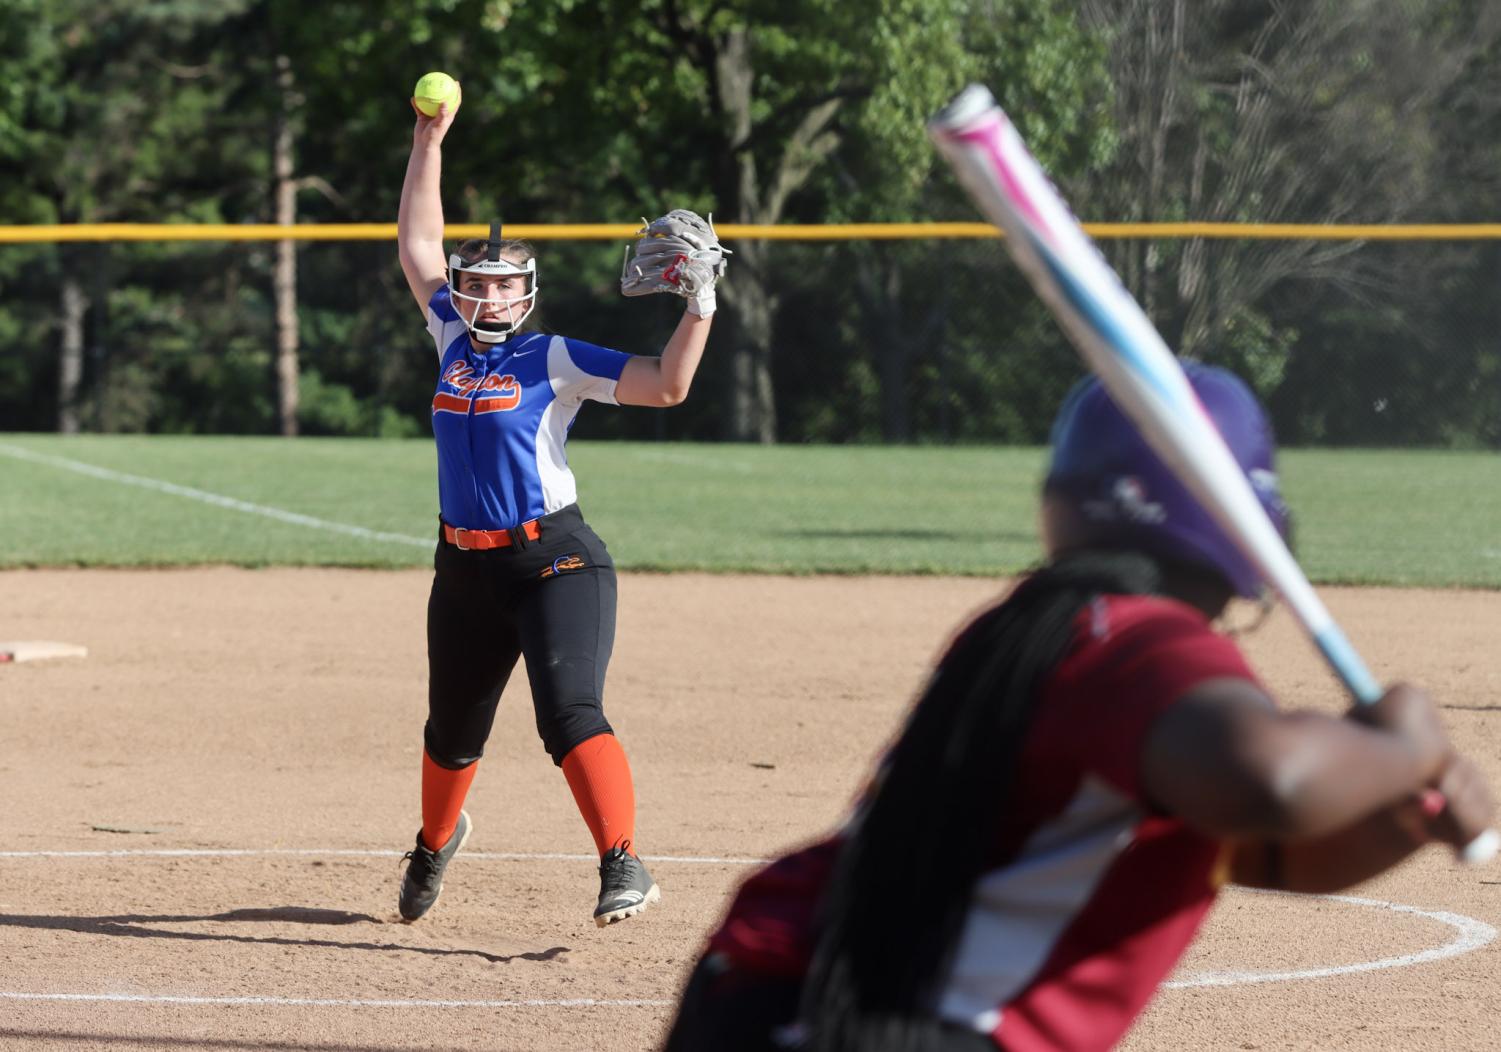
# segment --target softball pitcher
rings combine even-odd
[[[1072,394],[1055,425],[1053,457],[1043,499],[1044,541],[1051,560],[961,633],[941,662],[849,824],[825,841],[780,859],[745,882],[685,988],[669,1051],[766,1049],[1069,1052],[1109,1049],[1118,1041],[1187,948],[1223,882],[1324,893],[1367,879],[1400,862],[1429,839],[1462,846],[1487,827],[1492,805],[1482,777],[1448,744],[1431,700],[1403,685],[1340,719],[1278,711],[1234,644],[1210,625],[1234,594],[1256,595],[1259,576],[1150,449],[1094,379]],[[1284,535],[1289,515],[1277,493],[1270,429],[1250,390],[1227,372],[1190,366],[1190,382]]]
[[[441,520],[427,620],[429,691],[421,785],[422,824],[401,885],[398,911],[408,922],[422,917],[440,897],[445,869],[473,830],[463,805],[491,728],[500,695],[519,657],[524,656],[540,737],[563,772],[601,858],[595,920],[601,927],[643,911],[661,895],[636,853],[634,788],[627,758],[602,711],[603,688],[615,632],[616,578],[611,556],[581,515],[563,444],[583,401],[666,407],[684,400],[705,347],[725,258],[710,225],[690,212],[675,211],[644,230],[621,284],[627,296],[669,291],[687,298],[686,310],[660,357],[640,357],[524,328],[537,305],[539,271],[529,243],[503,239],[496,223],[488,240],[462,243],[445,259],[440,184],[441,144],[460,106],[457,99],[430,118],[419,110],[399,208],[399,262],[437,348],[438,378],[432,402]]]

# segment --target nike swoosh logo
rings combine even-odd
[[[616,898],[616,902],[626,902],[630,904],[635,904],[640,902],[645,898],[641,892],[633,890],[628,890],[620,893]]]

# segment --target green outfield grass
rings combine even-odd
[[[1035,492],[1045,458],[1040,449],[972,447],[815,447],[579,442],[569,447],[585,511],[624,569],[707,571],[990,574],[1016,571],[1036,561]],[[0,434],[0,566],[275,565],[415,566],[429,563],[437,513],[433,447],[429,441]],[[1282,457],[1288,495],[1297,515],[1297,553],[1314,581],[1501,588],[1501,457],[1480,453],[1293,450]]]

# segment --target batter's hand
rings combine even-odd
[[[1487,782],[1477,767],[1465,757],[1454,754],[1432,790],[1424,795],[1431,804],[1425,811],[1426,832],[1429,838],[1450,844],[1457,848],[1466,847],[1489,828],[1494,819],[1495,806]]]
[[[1408,683],[1393,684],[1375,704],[1355,706],[1347,716],[1351,719],[1394,735],[1410,746],[1424,783],[1439,777],[1453,755],[1453,750],[1440,720],[1437,707],[1427,693]]]
[[[436,147],[440,145],[454,119],[462,101],[462,86],[456,82],[456,96],[453,102],[440,104],[438,115],[429,118],[417,108],[416,99],[412,98],[410,102],[416,117],[414,132],[414,147],[421,146]]]

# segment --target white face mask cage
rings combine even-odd
[[[472,337],[478,342],[488,344],[502,344],[518,329],[533,310],[538,287],[535,257],[520,263],[500,257],[501,234],[500,223],[493,223],[491,229],[491,236],[486,242],[486,257],[469,263],[456,253],[449,258],[449,282],[451,298],[474,305],[473,316],[465,321]],[[460,287],[465,274],[478,274],[488,276],[524,276],[526,292],[521,296],[507,299],[496,296],[477,297],[463,292]],[[487,304],[500,307],[501,316],[487,320],[479,317]]]

